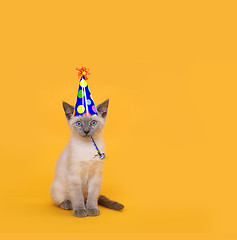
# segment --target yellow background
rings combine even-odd
[[[130,239],[192,239],[206,239],[216,236],[234,237],[237,232],[236,155],[236,91],[237,63],[236,30],[236,1],[149,1],[6,1],[1,3],[1,75],[1,121],[0,216],[0,239],[23,236],[26,240],[25,232],[29,238],[43,236],[57,236],[51,234],[62,233],[61,238],[84,236],[90,237],[85,233],[97,233],[105,239],[130,236]],[[109,197],[125,204],[125,208],[121,213],[100,207],[101,213],[100,217],[80,219],[73,217],[71,211],[63,211],[52,204],[49,194],[49,187],[53,178],[56,160],[69,139],[69,131],[61,104],[62,99],[74,105],[76,98],[78,83],[75,67],[88,66],[92,74],[88,80],[90,89],[97,104],[108,98],[110,99],[109,113],[104,134],[107,158],[104,164],[104,177],[102,193]],[[41,232],[47,235],[36,235]]]

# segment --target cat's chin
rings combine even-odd
[[[87,135],[78,135],[79,137],[84,138],[89,138],[89,136]]]
[[[89,135],[79,135],[81,138],[86,139],[90,139],[91,136]]]

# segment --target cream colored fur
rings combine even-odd
[[[70,184],[72,188],[81,188],[85,201],[87,198],[88,188],[92,188],[89,190],[94,193],[91,197],[94,201],[92,205],[86,207],[96,207],[102,180],[102,173],[103,161],[98,156],[92,157],[97,153],[94,146],[88,137],[87,141],[81,139],[73,134],[72,133],[68,144],[63,151],[60,156],[58,160],[56,165],[55,176],[50,190],[52,199],[56,205],[60,205],[64,200],[71,200],[73,203],[73,200],[70,195]],[[104,152],[104,145],[103,140],[101,134],[94,139],[97,145],[101,152]]]
[[[77,127],[75,123],[79,120],[85,120],[89,122],[92,120],[97,120],[97,128],[93,130],[93,137],[101,153],[104,153],[104,144],[102,136],[102,130],[105,122],[105,118],[107,110],[108,102],[105,104],[107,108],[100,107],[101,112],[104,116],[103,118],[102,115],[90,117],[71,117],[73,110],[71,105],[64,103],[64,107],[65,113],[68,119],[68,123],[71,130],[71,134],[69,142],[61,154],[56,165],[55,175],[50,191],[53,202],[57,205],[65,209],[62,205],[65,201],[71,202],[74,216],[81,217],[99,215],[100,212],[97,206],[98,199],[102,181],[102,174],[103,160],[98,157],[99,156],[94,157],[97,153],[96,149],[88,136],[82,136],[82,129]]]

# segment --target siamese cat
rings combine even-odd
[[[104,153],[104,145],[102,135],[102,131],[104,127],[108,108],[109,101],[108,99],[97,106],[98,116],[81,116],[77,117],[73,116],[74,110],[73,106],[63,101],[63,106],[69,127],[71,131],[71,135],[68,143],[62,152],[56,164],[55,176],[50,189],[51,198],[56,205],[65,210],[73,210],[73,215],[77,217],[97,216],[101,213],[97,205],[98,204],[111,209],[120,210],[124,208],[122,204],[111,200],[100,194],[100,190],[102,181],[102,173],[103,159],[99,158],[95,148],[89,136],[92,136],[100,152]]]

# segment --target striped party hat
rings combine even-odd
[[[87,72],[90,70],[85,68],[86,67],[82,67],[80,68],[76,68],[76,69],[78,72],[78,76],[80,80],[79,82],[79,86],[75,108],[73,116],[89,116],[98,115],[97,110],[95,105],[90,91],[88,85],[87,81],[88,79],[87,75],[91,74]]]

